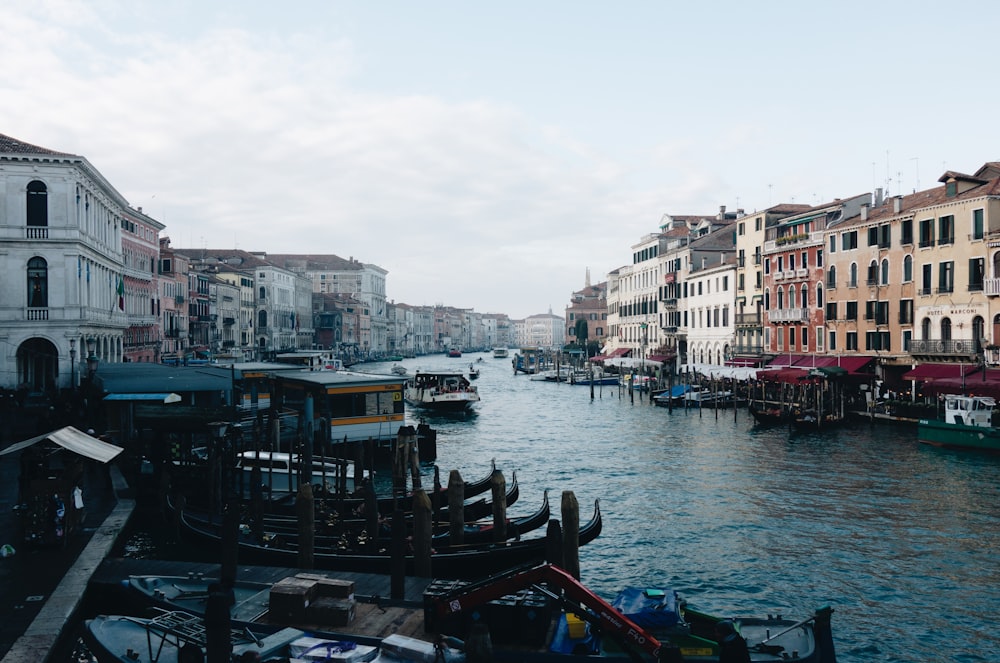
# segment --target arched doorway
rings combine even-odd
[[[33,338],[27,340],[18,347],[16,358],[18,381],[18,386],[24,385],[32,392],[43,392],[56,391],[58,387],[58,351],[51,342],[43,338]]]

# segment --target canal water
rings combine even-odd
[[[589,519],[594,501],[599,499],[605,523],[601,537],[580,549],[582,582],[607,599],[626,586],[674,588],[693,606],[722,616],[780,614],[805,618],[820,606],[832,605],[834,634],[839,661],[1000,661],[1000,636],[992,623],[1000,608],[1000,456],[942,450],[917,444],[914,429],[864,424],[812,434],[756,428],[745,410],[666,410],[611,387],[589,387],[532,381],[525,374],[514,376],[510,359],[495,359],[487,352],[458,357],[423,357],[399,362],[408,368],[466,370],[475,361],[482,400],[467,416],[424,417],[438,432],[438,465],[444,483],[454,468],[467,480],[485,476],[492,458],[509,482],[516,470],[521,498],[509,509],[512,516],[533,512],[548,489],[556,518],[563,491],[573,491],[580,505],[580,521]],[[364,365],[364,371],[389,373],[390,363]],[[408,411],[413,424],[421,420],[417,412]]]

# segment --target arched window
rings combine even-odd
[[[952,340],[951,331],[952,327],[951,322],[949,317],[943,317],[940,324],[941,332],[941,340]]]
[[[921,335],[924,340],[929,340],[931,332],[931,323],[930,319],[925,317],[922,321],[921,326]]]
[[[788,293],[788,307],[792,308],[796,306],[796,290],[795,286],[790,286]]]
[[[973,351],[978,352],[982,349],[985,344],[985,324],[984,319],[980,316],[975,316],[972,323],[973,337]]]
[[[42,227],[47,226],[47,187],[43,182],[35,180],[27,184],[26,225]]]
[[[903,282],[909,282],[913,280],[913,260],[911,255],[905,255],[903,263]]]
[[[823,288],[822,284],[817,284],[816,291],[816,304],[817,308],[823,308],[824,304],[823,294]]]
[[[764,293],[764,303],[763,307],[765,311],[771,309],[770,302],[770,292],[767,288]]]
[[[803,284],[800,291],[801,305],[802,308],[808,308],[809,304],[808,303],[808,289],[807,285]]]
[[[43,308],[47,307],[47,263],[42,257],[34,257],[29,260],[27,266],[27,297],[28,307],[33,308]]]
[[[867,285],[874,285],[877,283],[878,271],[878,267],[876,261],[872,260],[868,266],[867,277]]]
[[[832,265],[828,268],[827,275],[827,286],[832,289],[836,287],[836,266]]]
[[[267,311],[262,310],[258,312],[258,328],[263,329],[267,327]]]
[[[852,263],[850,267],[849,286],[853,288],[858,286],[857,285],[858,271],[856,263]]]
[[[888,258],[884,258],[881,263],[880,284],[883,285],[888,285],[889,281],[889,271],[890,267]]]
[[[782,309],[784,304],[784,292],[783,288],[779,287],[776,292],[777,297],[776,306],[778,310]]]

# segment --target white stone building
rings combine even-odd
[[[22,385],[33,392],[50,393],[77,385],[86,374],[88,356],[103,362],[122,361],[124,332],[129,323],[120,303],[124,285],[121,224],[128,203],[84,157],[54,151],[0,135],[0,249],[3,253],[0,310],[0,387],[13,388]]]

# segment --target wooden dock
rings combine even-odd
[[[396,599],[391,597],[391,577],[383,575],[324,571],[308,571],[312,574],[354,582],[357,602],[354,617],[349,625],[331,629],[319,624],[303,624],[298,626],[341,633],[359,638],[383,638],[394,633],[432,642],[435,634],[424,633],[423,592],[433,580],[425,578],[406,577],[404,581],[404,596]],[[131,576],[178,576],[201,575],[205,577],[219,577],[219,564],[115,558],[108,558],[101,563],[92,576],[87,589],[88,603],[93,611],[106,614],[114,614],[122,610],[123,582]],[[237,580],[265,583],[274,583],[303,571],[301,569],[261,566],[239,566]],[[260,621],[269,622],[267,615]]]

